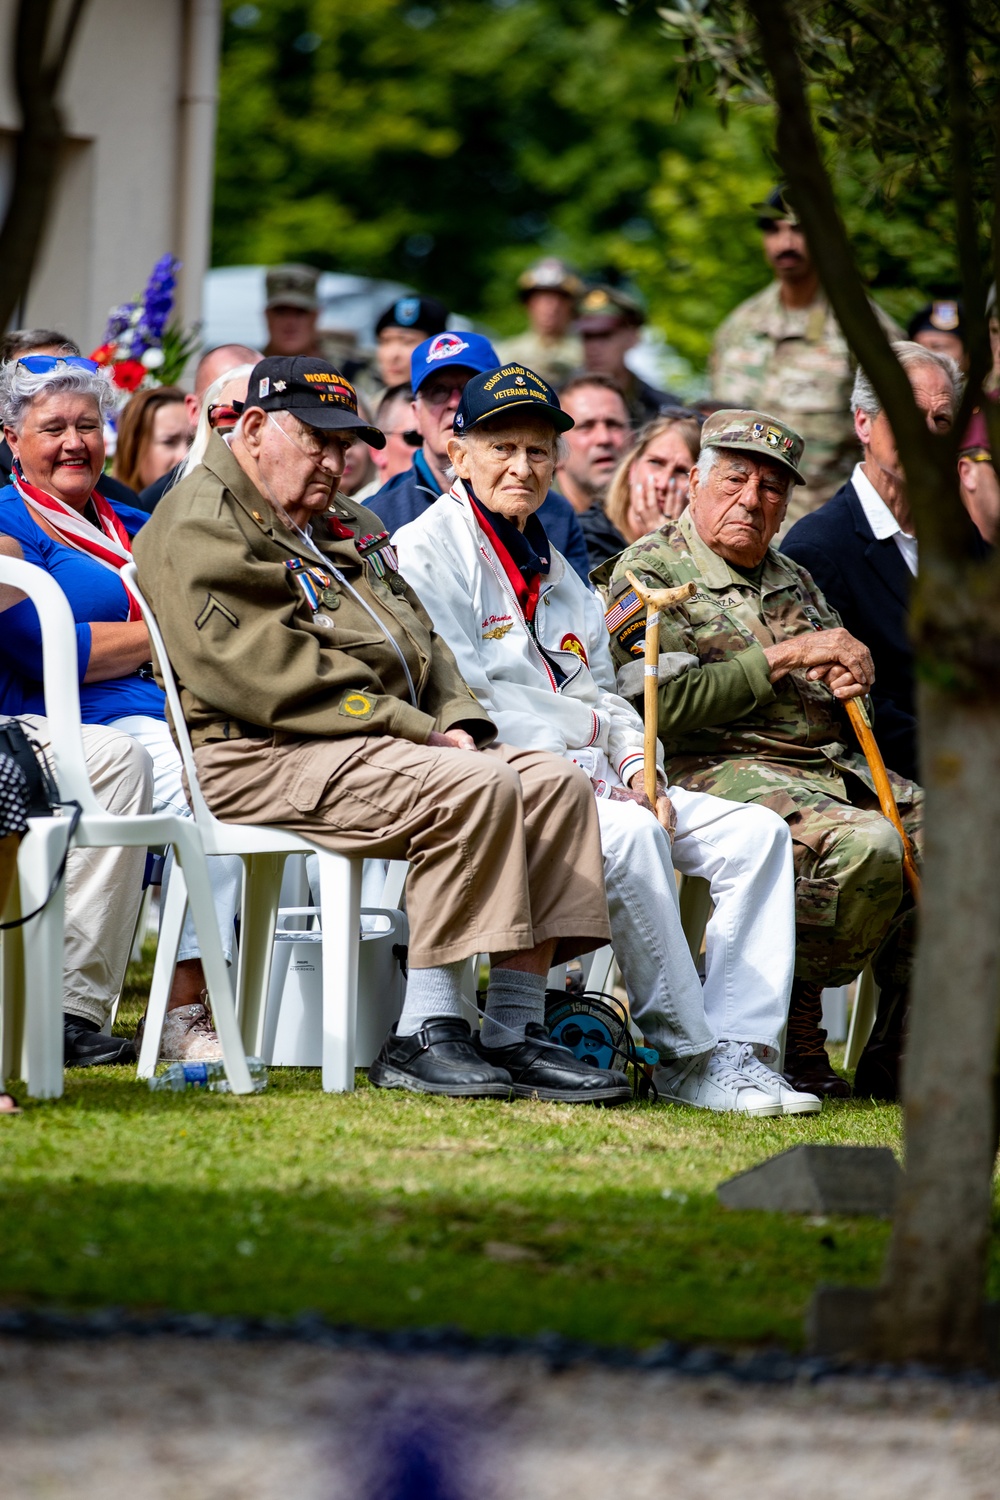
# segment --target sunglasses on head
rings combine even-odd
[[[36,354],[24,356],[17,360],[17,364],[27,369],[30,373],[39,374],[51,372],[61,365],[85,369],[94,373],[100,368],[94,360],[80,356],[68,356]]]
[[[228,430],[234,427],[239,419],[242,408],[238,411],[235,405],[226,403],[217,403],[209,406],[207,410],[207,418],[209,426],[213,429],[223,429]]]

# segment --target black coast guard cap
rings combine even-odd
[[[543,415],[559,433],[574,427],[574,420],[562,409],[556,391],[535,373],[520,364],[510,364],[472,376],[464,388],[453,424],[453,430],[458,437],[492,416],[510,414],[515,422],[528,408]]]
[[[307,356],[272,356],[261,359],[251,373],[243,411],[256,406],[267,412],[288,411],[307,425],[324,430],[357,429],[358,435],[371,447],[382,449],[386,441],[383,433],[359,414],[357,394],[353,385],[326,360]]]

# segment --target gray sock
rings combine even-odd
[[[530,1023],[544,1024],[544,1004],[546,977],[506,968],[493,968],[490,975],[485,1016],[482,1026],[482,1042],[485,1047],[498,1047],[510,1045],[524,1039],[526,1025]]]
[[[418,1031],[428,1019],[440,1017],[463,1018],[464,1013],[461,1001],[461,978],[466,960],[459,960],[451,963],[427,968],[410,967],[401,1017],[397,1025],[397,1034],[401,1036],[411,1035]]]

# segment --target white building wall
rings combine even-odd
[[[206,202],[200,206],[202,220],[210,210],[211,168],[199,174],[181,170],[183,142],[190,138],[191,36],[197,30],[204,50],[206,12],[215,18],[216,57],[207,71],[203,54],[198,63],[201,138],[204,143],[205,77],[214,78],[217,68],[218,0],[88,0],[60,95],[68,137],[66,157],[33,282],[17,321],[23,326],[52,326],[73,336],[86,351],[99,342],[110,307],[140,292],[155,261],[166,252],[182,254],[194,244],[197,263],[184,267],[181,312],[187,322],[200,315],[200,289],[208,253],[203,237],[191,236],[191,183]],[[7,156],[0,171],[0,193],[5,207],[9,190],[12,136],[19,119],[10,73],[16,0],[0,0],[0,56],[9,62],[0,79],[0,146]]]

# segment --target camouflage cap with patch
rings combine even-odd
[[[724,409],[714,413],[706,419],[701,432],[701,448],[723,448],[741,451],[778,463],[790,470],[795,484],[807,483],[799,469],[805,445],[804,439],[791,428],[774,417],[753,410]]]

